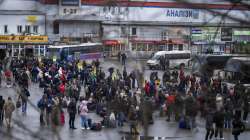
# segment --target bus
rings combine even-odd
[[[169,61],[169,66],[167,67],[172,68],[177,67],[181,65],[181,64],[185,66],[189,66],[189,62],[191,59],[191,52],[187,50],[183,51],[178,51],[174,50],[176,51],[159,51],[152,55],[152,56],[147,62],[147,66],[151,69],[160,69],[160,58],[163,57]]]
[[[102,43],[81,43],[83,44],[75,45],[58,45],[56,46],[52,45],[48,47],[48,56],[49,58],[65,60],[73,60],[77,59],[82,60],[88,60],[101,59],[103,56],[103,48]]]

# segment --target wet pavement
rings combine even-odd
[[[103,128],[103,130],[97,132],[89,130],[80,130],[80,119],[78,115],[76,119],[75,126],[79,129],[73,130],[69,129],[68,123],[68,117],[66,112],[65,115],[66,120],[65,125],[58,128],[56,130],[48,127],[41,127],[39,121],[39,112],[36,106],[38,101],[41,97],[43,93],[42,89],[38,88],[38,84],[32,84],[29,89],[31,94],[30,100],[30,104],[28,104],[28,110],[26,115],[22,113],[20,109],[15,110],[13,116],[14,120],[14,124],[10,130],[8,130],[4,127],[0,127],[0,140],[60,140],[101,140],[145,140],[144,132],[142,128],[140,128],[140,134],[136,136],[132,137],[129,134],[129,127],[127,124],[122,128],[117,128],[113,129],[107,128]],[[164,117],[160,117],[158,111],[154,115],[154,124],[149,126],[148,131],[148,140],[166,139],[167,140],[203,140],[205,135],[204,120],[197,118],[198,131],[183,130],[178,128],[178,124],[174,122],[166,122]],[[12,88],[7,88],[3,85],[0,89],[0,94],[6,99],[9,95],[16,101],[17,99],[16,90]],[[111,66],[118,68],[122,70],[121,65],[116,61],[101,62],[101,66],[105,69]],[[143,66],[145,62],[130,61],[127,65],[127,70],[131,71],[139,65],[139,67]],[[234,140],[229,130],[225,130],[224,133],[225,140]],[[245,132],[239,136],[239,140],[247,140],[250,136],[250,132]],[[102,119],[93,113],[90,113],[89,116],[94,122],[98,122]],[[151,71],[146,69],[144,74],[147,80]],[[159,72],[159,76],[160,78],[163,72]]]

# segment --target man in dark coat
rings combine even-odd
[[[0,125],[2,125],[4,117],[4,110],[3,109],[5,101],[1,95],[0,97]]]
[[[220,138],[221,140],[223,137],[223,132],[224,118],[225,117],[224,110],[222,109],[220,110],[215,113],[214,120],[216,127],[215,132],[215,136],[216,140],[219,132]]]
[[[77,112],[76,103],[75,99],[73,98],[71,98],[71,100],[69,104],[68,105],[69,120],[69,123],[70,129],[76,129],[74,125],[75,120],[75,116]]]

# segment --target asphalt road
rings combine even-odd
[[[68,117],[66,114],[66,122],[64,126],[62,126],[56,130],[57,133],[49,127],[41,127],[39,121],[39,113],[36,107],[36,105],[42,94],[42,89],[39,88],[37,84],[32,84],[30,88],[31,97],[29,98],[30,102],[28,105],[28,110],[27,115],[23,115],[20,109],[16,110],[15,111],[13,116],[14,120],[14,124],[12,128],[8,130],[4,127],[0,127],[0,140],[60,140],[58,139],[65,140],[119,140],[123,139],[130,140],[141,140],[145,139],[143,130],[140,131],[140,135],[132,138],[128,133],[129,129],[128,124],[122,128],[110,129],[105,128],[101,131],[97,132],[94,132],[90,130],[80,130],[80,118],[81,117],[77,116],[75,125],[78,129],[74,130],[70,130],[68,124]],[[198,132],[192,132],[189,130],[182,130],[178,128],[178,124],[174,122],[166,122],[164,117],[159,117],[159,113],[156,112],[154,115],[154,124],[149,126],[149,140],[153,140],[159,138],[169,139],[174,140],[203,140],[205,135],[204,120],[197,118]],[[6,88],[3,83],[2,89],[0,87],[0,94],[6,99],[9,95],[16,101],[16,91],[12,88]],[[122,70],[122,66],[116,61],[107,61],[100,64],[105,70],[111,66]],[[131,71],[138,66],[140,69],[144,64],[143,60],[142,62],[130,61],[127,65],[127,70]],[[250,132],[246,132],[239,136],[239,140],[247,140],[250,136]],[[225,140],[233,140],[233,138],[230,131],[224,131]],[[102,119],[93,113],[90,113],[89,117],[93,119],[96,123]],[[147,79],[152,71],[148,70],[144,70],[144,75]],[[159,76],[160,78],[163,72],[159,72]]]

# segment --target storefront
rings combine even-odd
[[[0,45],[1,47],[0,52],[0,56],[4,58],[6,56],[19,57],[17,58],[24,57],[42,57],[46,56],[46,49],[48,45],[48,37],[46,36],[23,36],[1,35],[0,38]]]
[[[116,40],[105,40],[103,41],[104,47],[104,51],[107,55],[108,56],[117,56],[119,52],[127,51],[126,50],[125,42],[124,44],[122,41]]]
[[[232,51],[233,53],[246,54],[250,54],[250,29],[248,28],[244,29],[235,29],[233,32],[233,44]]]
[[[132,44],[132,51],[143,51],[147,52],[158,51],[163,51],[182,50],[187,50],[188,48],[188,41],[183,39],[171,39],[167,40],[162,40],[158,41],[152,40],[131,40]]]
[[[197,53],[224,53],[226,48],[227,41],[222,41],[221,30],[221,28],[219,27],[198,27],[196,28],[192,28],[191,31],[191,41],[192,49],[191,47],[192,52]]]

